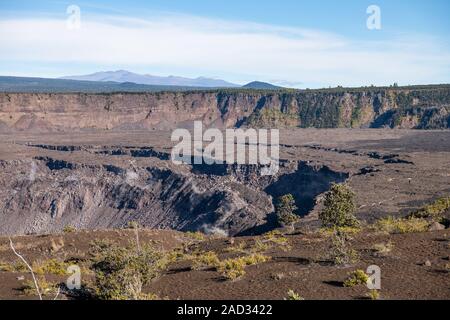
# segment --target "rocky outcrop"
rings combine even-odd
[[[91,94],[87,93],[67,93],[61,94],[39,93],[0,93],[0,130],[33,131],[64,131],[98,129],[105,130],[119,129],[132,130],[172,129],[176,127],[192,127],[192,120],[201,120],[206,126],[222,128],[247,126],[262,127],[275,127],[358,128],[373,127],[433,129],[450,127],[450,86],[426,86],[406,88],[371,88],[330,90],[276,91],[238,90],[214,91]]]

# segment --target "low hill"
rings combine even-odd
[[[272,90],[276,90],[283,89],[283,87],[273,85],[269,83],[257,81],[253,81],[241,87],[243,88],[248,89],[255,89]]]

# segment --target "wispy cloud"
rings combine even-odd
[[[202,70],[214,70],[216,75],[231,73],[238,75],[256,77],[260,80],[282,79],[278,83],[297,83],[331,85],[357,85],[384,84],[396,82],[406,84],[450,82],[450,52],[438,40],[422,35],[400,35],[390,40],[376,42],[347,39],[341,35],[314,30],[291,28],[237,21],[227,21],[168,14],[146,20],[109,16],[90,17],[82,19],[81,30],[68,30],[65,20],[51,19],[13,19],[0,21],[1,65],[11,62],[33,62],[37,65],[56,63],[81,63],[105,65],[127,65],[134,69],[154,65],[171,66],[172,70],[187,67]]]

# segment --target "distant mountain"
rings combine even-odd
[[[99,72],[87,75],[71,76],[63,77],[59,79],[89,81],[112,82],[123,83],[128,82],[138,84],[165,86],[199,87],[212,88],[221,88],[240,87],[238,85],[218,79],[212,79],[203,77],[199,77],[194,79],[174,76],[163,77],[144,74],[145,75],[130,72],[125,70],[120,70],[114,71]]]
[[[251,89],[265,89],[270,90],[283,89],[283,87],[273,85],[269,83],[264,82],[254,81],[255,82],[251,82],[243,86],[242,87],[242,88]]]

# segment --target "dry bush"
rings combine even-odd
[[[287,300],[294,300],[298,301],[305,300],[304,298],[299,295],[299,294],[294,291],[295,290],[290,289],[287,294],[288,296],[288,297],[284,299]]]
[[[190,238],[197,241],[204,241],[206,237],[205,234],[202,233],[198,231],[196,232],[186,232],[185,235]]]
[[[37,283],[39,287],[40,293],[44,296],[54,296],[58,293],[59,289],[59,284],[52,282],[47,281],[45,277],[41,276],[42,277],[37,277]],[[34,296],[38,295],[38,290],[37,292],[35,284],[33,281],[29,280],[25,282],[24,283],[23,285],[20,289],[25,295],[30,296]]]
[[[379,300],[380,298],[380,294],[378,290],[373,289],[372,291],[371,289],[367,295],[368,298],[372,300]]]
[[[27,266],[21,261],[19,260],[12,263],[4,262],[0,262],[0,271],[7,272],[27,272],[28,270]]]
[[[424,232],[428,231],[429,222],[424,219],[411,217],[407,218],[400,218],[389,217],[378,220],[376,224],[376,228],[382,232],[393,233],[401,233],[399,234],[408,233],[415,233]]]
[[[245,275],[245,267],[248,266],[255,265],[269,261],[271,258],[267,256],[260,254],[252,254],[250,255],[236,258],[232,259],[228,259],[221,261],[217,268],[219,272],[221,272],[224,277],[230,280],[234,280],[238,279],[244,275]]]
[[[37,261],[32,264],[33,271],[37,274],[43,275],[44,274],[65,275],[67,274],[67,268],[70,264],[54,259],[48,259],[50,260],[41,261]]]
[[[225,252],[234,253],[247,253],[248,251],[248,249],[245,242],[243,241],[238,244],[234,246],[226,248],[225,251]]]
[[[284,251],[290,251],[292,248],[289,239],[285,236],[279,231],[278,230],[274,230],[264,234],[262,242],[264,243],[268,243],[272,246],[269,247],[275,246]]]
[[[227,279],[232,280],[236,280],[245,275],[245,268],[246,264],[241,260],[238,258],[234,259],[227,259],[221,262],[218,267],[218,271]]]
[[[366,285],[370,277],[362,270],[359,269],[349,274],[348,278],[343,282],[344,287],[353,287],[359,285]]]
[[[195,270],[202,270],[210,268],[215,268],[220,264],[220,260],[215,252],[210,251],[208,252],[204,252],[197,254],[191,255],[190,259],[192,262],[192,269]]]
[[[394,246],[392,242],[390,241],[386,243],[379,243],[374,245],[373,247],[374,255],[377,256],[386,256],[393,250]]]
[[[436,219],[438,218],[449,209],[450,209],[450,197],[442,197],[433,202],[433,203],[426,205],[417,211],[410,214],[410,217],[419,218],[429,218]]]
[[[72,233],[76,232],[76,228],[70,225],[68,225],[63,228],[63,233],[69,234],[67,233]]]

